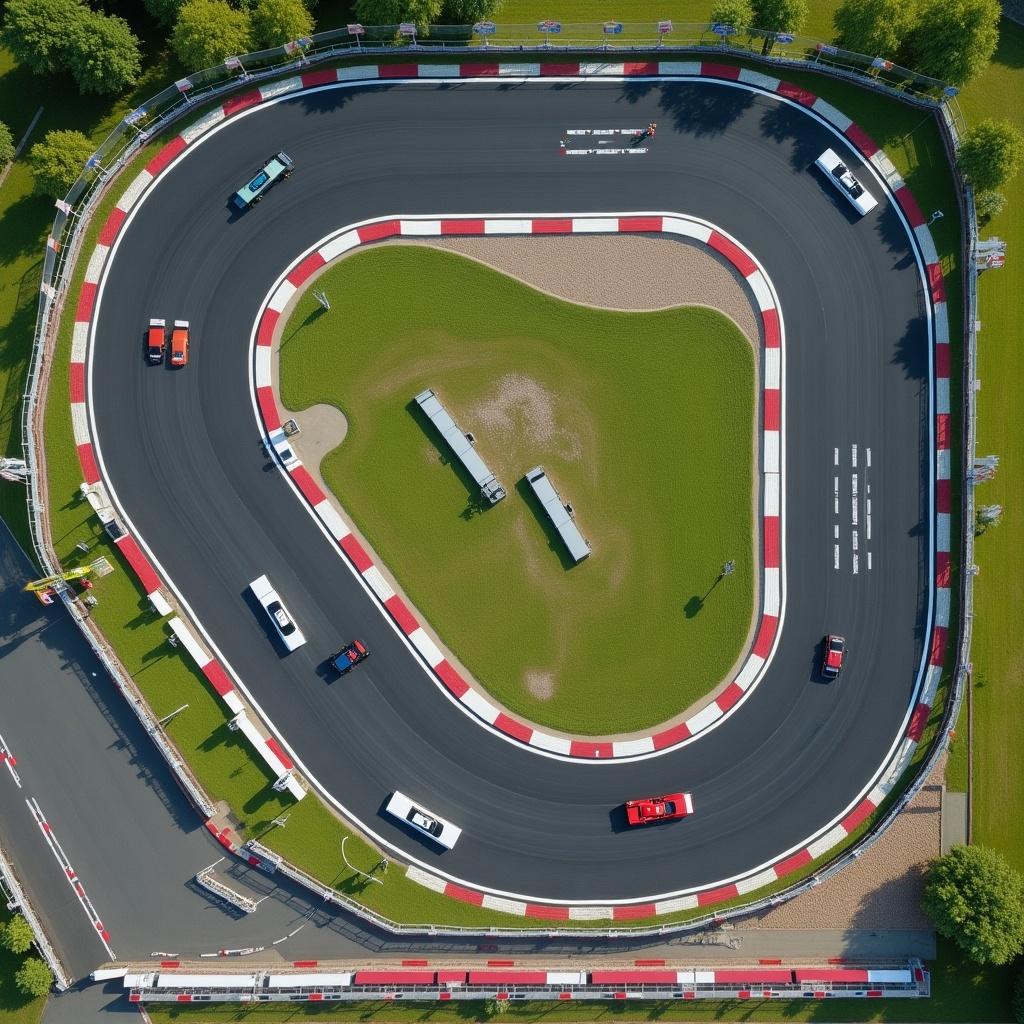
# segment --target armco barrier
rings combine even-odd
[[[26,426],[25,435],[26,453],[33,472],[29,499],[34,544],[43,566],[50,572],[54,563],[48,552],[45,513],[45,497],[40,471],[41,453],[35,439],[39,436],[36,422],[42,405],[41,398],[45,393],[45,380],[41,371],[45,364],[46,342],[51,336],[53,324],[52,314],[58,310],[69,280],[69,271],[73,261],[68,259],[68,254],[74,254],[81,236],[80,229],[86,221],[111,174],[127,161],[155,130],[170,120],[180,117],[189,104],[187,100],[171,104],[156,115],[145,115],[149,120],[137,139],[116,147],[109,139],[106,152],[112,156],[112,162],[97,178],[81,178],[69,195],[69,201],[83,200],[63,246],[48,246],[30,379],[25,408]],[[708,915],[701,919],[683,925],[638,929],[612,929],[613,934],[656,934],[683,928],[701,927],[709,921],[749,913],[759,907],[781,902],[816,884],[833,873],[873,842],[916,791],[926,775],[921,774],[866,842],[830,865],[814,877],[787,891],[724,914]],[[311,59],[325,60],[339,55],[335,50],[313,54],[311,50],[286,67],[278,65],[245,79],[233,78],[210,87],[202,96],[207,97],[258,77],[264,79],[281,74],[288,69],[307,65]],[[949,713],[959,706],[959,692],[955,692],[953,700],[948,702],[943,734],[927,762],[929,768],[941,753],[946,741],[945,728],[949,721]],[[395,929],[408,933],[478,933],[477,929],[440,929],[430,926],[401,926]],[[388,927],[377,915],[369,913],[332,893],[333,901]],[[944,115],[947,131],[954,137],[959,115],[947,108]],[[186,786],[204,813],[208,813],[209,801],[201,791],[194,792]],[[565,929],[556,925],[555,929],[534,930],[538,934],[550,934],[554,930],[560,933],[594,933],[586,929]],[[184,767],[173,751],[165,749],[165,754],[180,777]],[[70,209],[64,210],[55,222],[55,235],[65,227]],[[141,118],[130,115],[122,126],[125,131],[138,125]],[[916,101],[921,105],[937,108],[940,104],[926,97],[916,96]],[[235,102],[224,104],[221,109],[226,112],[247,105]],[[643,66],[629,69],[642,75],[651,64]],[[498,931],[521,935],[524,930],[511,928]],[[271,84],[265,87],[266,95],[273,95],[276,90]],[[876,82],[872,86],[888,92],[889,86]],[[111,663],[100,645],[98,650],[105,662]],[[301,871],[293,868],[296,879],[305,877]],[[891,778],[890,789],[900,777],[898,773]],[[322,891],[324,887],[310,880],[315,890]],[[618,70],[601,64],[606,73]],[[138,713],[147,713],[148,709],[136,707]],[[918,733],[924,722],[919,721],[915,728]],[[121,132],[112,137],[123,141]],[[52,255],[58,250],[63,254],[59,258]],[[215,81],[214,77],[207,77],[203,82]],[[188,87],[198,79],[194,75]],[[73,606],[65,595],[65,604]],[[86,626],[79,616],[80,625]]]

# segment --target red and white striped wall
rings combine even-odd
[[[782,538],[783,321],[772,284],[752,254],[737,241],[704,220],[677,214],[648,213],[595,216],[514,216],[480,215],[384,218],[345,227],[318,242],[286,269],[265,301],[255,331],[252,385],[265,434],[293,483],[367,585],[431,671],[437,683],[475,717],[508,739],[551,754],[597,762],[657,755],[695,738],[734,711],[763,675],[779,631],[783,606]],[[744,279],[761,318],[763,345],[762,520],[763,585],[760,618],[749,657],[727,689],[686,721],[623,741],[555,735],[513,717],[462,676],[440,650],[401,596],[394,591],[375,561],[293,451],[281,427],[282,420],[272,382],[272,346],[281,315],[300,287],[317,271],[360,246],[392,237],[489,236],[493,237],[644,233],[683,237],[707,246],[730,264]]]
[[[772,94],[830,125],[864,156],[888,186],[922,254],[933,323],[935,390],[935,575],[934,610],[926,670],[901,741],[864,796],[814,838],[742,878],[689,893],[616,906],[559,906],[484,893],[410,866],[410,877],[437,891],[490,909],[554,920],[632,919],[721,903],[799,871],[843,841],[873,813],[906,769],[930,716],[941,673],[950,625],[951,567],[951,476],[950,342],[941,264],[922,212],[895,167],[862,128],[828,102],[802,88],[764,73],[712,61],[488,63],[440,65],[366,65],[307,72],[233,96],[183,129],[155,155],[129,185],[102,226],[76,307],[70,373],[73,433],[85,482],[95,484],[102,478],[86,405],[90,326],[107,255],[131,213],[157,177],[207,133],[232,116],[251,114],[257,106],[303,90],[348,84],[441,79],[567,79],[653,77],[705,79]],[[448,692],[496,732],[550,755],[595,761],[651,756],[714,725],[749,692],[780,628],[783,601],[782,558],[782,324],[769,282],[739,244],[709,226],[705,242],[729,260],[746,279],[761,312],[765,348],[763,464],[764,477],[763,538],[765,597],[760,625],[749,661],[725,692],[689,721],[636,740],[602,741],[547,738],[531,726],[517,722],[471,688],[447,662],[308,473],[292,456],[282,459],[290,478],[355,568]],[[645,215],[646,227],[633,217],[521,218],[518,225],[501,218],[392,219],[354,227],[319,247],[290,270],[272,296],[259,325],[254,365],[258,405],[275,449],[281,456],[283,435],[269,383],[270,337],[289,296],[314,270],[353,246],[396,235],[452,233],[445,226],[459,220],[458,233],[489,233],[500,220],[499,234],[584,231],[626,230],[688,233],[682,226],[703,223],[659,213],[660,229]],[[117,543],[148,596],[158,605],[162,582],[138,539],[127,535]],[[199,667],[234,714],[241,701],[222,664],[209,658],[196,643]],[[291,766],[277,740],[256,747],[280,754],[279,765]]]

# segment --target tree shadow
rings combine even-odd
[[[778,143],[790,143],[790,165],[794,170],[803,171],[813,167],[814,160],[823,153],[823,148],[808,130],[808,120],[806,112],[781,103],[774,103],[767,108],[761,119],[761,131],[765,137]],[[851,212],[849,205],[838,193],[836,197],[844,202],[846,212]]]
[[[756,96],[752,92],[727,86],[701,85],[680,84],[663,87],[659,107],[663,116],[670,118],[676,131],[702,138],[722,135],[752,107]]]
[[[692,619],[702,611],[704,604],[704,599],[697,595],[693,595],[686,603],[684,607],[684,613],[687,619]]]

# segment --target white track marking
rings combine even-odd
[[[840,549],[838,543],[834,545],[834,569],[837,570],[840,568]]]
[[[852,493],[851,498],[851,522],[854,527],[859,525],[858,479],[858,474],[854,473],[851,478]]]
[[[852,563],[852,571],[853,575],[857,575],[859,571],[859,559],[857,554],[854,553]]]
[[[19,789],[21,788],[21,783],[20,778],[15,768],[17,760],[11,752],[4,738],[0,734],[0,758],[5,764],[12,777]]]
[[[872,569],[872,554],[869,550],[867,553],[867,567],[869,571]]]
[[[101,920],[76,873],[39,806],[35,798],[26,799],[26,803],[32,815],[59,865],[66,880],[74,892],[80,904],[88,916],[96,934],[106,950],[111,961],[116,960],[117,956],[109,944]]]
[[[857,468],[858,448],[856,444],[851,445],[851,463],[853,468]]]
[[[644,147],[631,147],[629,148],[613,148],[599,149],[595,148],[579,149],[570,149],[566,148],[562,151],[567,156],[617,155],[618,156],[641,155],[649,152],[648,148]]]
[[[565,133],[567,135],[613,136],[615,135],[638,136],[643,135],[645,128],[632,129],[616,128],[610,129],[567,129]]]
[[[839,465],[839,448],[835,446],[834,451],[834,465],[837,466]]]

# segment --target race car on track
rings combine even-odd
[[[267,613],[282,642],[289,651],[293,651],[306,643],[306,639],[288,612],[276,591],[270,584],[267,575],[262,575],[249,585],[253,594]]]
[[[175,320],[171,336],[169,364],[173,367],[185,367],[189,360],[190,339],[189,320]]]
[[[385,806],[387,812],[446,849],[451,849],[461,835],[462,829],[435,814],[415,805],[409,798],[397,790],[392,795]]]
[[[332,665],[340,674],[344,675],[361,662],[369,657],[369,651],[361,641],[355,640],[333,655],[330,660]]]
[[[163,361],[166,337],[165,333],[166,323],[164,319],[158,318],[152,318],[149,322],[146,339],[146,348],[148,361],[153,364],[157,364]]]
[[[842,636],[827,634],[823,640],[822,674],[827,677],[833,678],[838,676],[842,669],[846,650],[846,641]]]
[[[280,152],[268,159],[253,178],[232,195],[231,201],[235,208],[244,210],[260,202],[265,194],[277,181],[287,179],[293,171],[293,161],[286,153]]]
[[[829,178],[858,211],[862,216],[877,206],[877,201],[860,183],[845,164],[833,150],[827,149],[815,162],[817,167]]]
[[[635,826],[682,818],[693,813],[692,795],[688,793],[676,793],[663,796],[650,797],[626,801],[625,806],[628,824]]]

